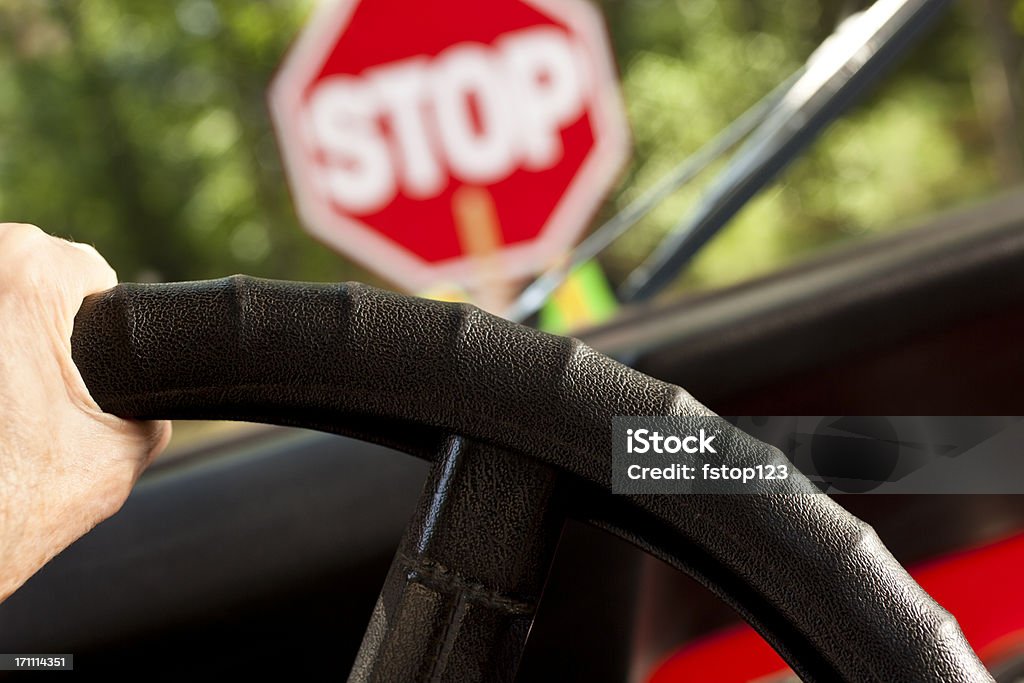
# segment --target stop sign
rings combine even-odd
[[[302,34],[271,85],[270,104],[294,198],[303,223],[317,237],[403,287],[414,291],[445,281],[473,288],[496,273],[509,280],[542,269],[574,241],[617,175],[628,154],[628,133],[618,92],[616,73],[600,16],[586,0],[345,0],[323,4]]]

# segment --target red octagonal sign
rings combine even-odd
[[[293,193],[304,225],[317,237],[407,289],[418,290],[443,280],[473,287],[499,272],[502,279],[521,277],[544,268],[574,241],[617,175],[628,154],[628,136],[609,47],[599,13],[585,0],[344,0],[324,4],[306,28],[271,86],[271,105]]]

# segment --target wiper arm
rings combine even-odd
[[[868,9],[847,19],[839,28],[811,57],[803,74],[738,152],[719,178],[715,180],[692,214],[681,219],[663,242],[627,278],[618,292],[623,302],[649,299],[666,287],[701,248],[758,192],[823,131],[825,127],[850,107],[869,85],[877,81],[913,40],[919,37],[946,6],[950,0],[878,0]]]

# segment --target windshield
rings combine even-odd
[[[267,86],[310,13],[309,2],[217,3],[205,0],[162,3],[0,1],[0,215],[98,246],[125,281],[173,281],[217,277],[236,272],[283,279],[334,281],[355,279],[387,287],[395,286],[312,238],[300,225],[288,187],[267,106]],[[920,44],[849,114],[831,126],[815,144],[753,200],[675,277],[664,296],[723,286],[768,272],[823,249],[911,225],[923,216],[1018,183],[1022,171],[1017,84],[1021,55],[1018,25],[994,19],[973,5],[959,4],[948,11]],[[600,2],[615,53],[632,141],[632,158],[590,228],[622,210],[797,70],[854,7],[848,2],[753,3],[737,0],[614,2]],[[596,259],[614,290],[693,208],[726,161],[719,161],[602,250]]]

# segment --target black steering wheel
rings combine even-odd
[[[616,496],[610,494],[612,417],[620,415],[712,415],[684,390],[641,374],[571,339],[550,335],[491,316],[473,307],[406,297],[358,284],[325,285],[278,282],[238,276],[215,281],[152,285],[125,284],[87,299],[77,317],[72,343],[73,357],[101,408],[126,418],[229,419],[288,425],[348,435],[390,446],[434,461],[426,488],[397,554],[367,630],[349,681],[512,681],[566,514],[606,528],[698,579],[745,616],[805,681],[976,682],[993,680],[965,640],[956,621],[921,589],[884,547],[871,527],[855,518],[798,474],[787,479],[785,493],[768,495]],[[776,449],[736,431],[737,467],[771,464],[783,457]]]

